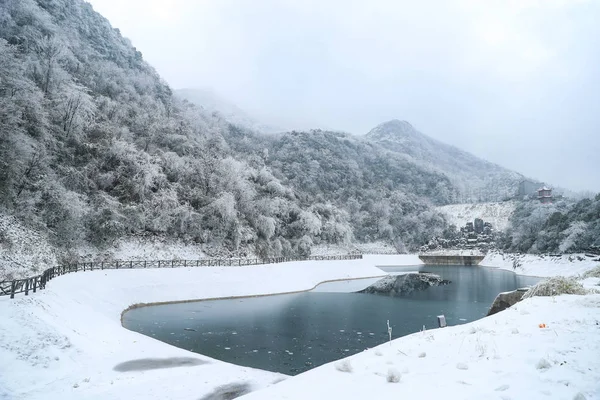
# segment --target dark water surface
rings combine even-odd
[[[393,338],[417,332],[425,326],[428,330],[437,327],[437,315],[445,314],[448,325],[462,324],[484,317],[497,294],[536,283],[539,279],[517,276],[511,272],[480,267],[449,266],[382,267],[386,272],[414,271],[419,270],[435,273],[453,282],[445,286],[435,287],[400,298],[371,294],[325,292],[329,286],[333,292],[339,289],[339,285],[327,284],[312,292],[239,299],[205,301],[151,306],[128,311],[123,318],[124,327],[182,348],[231,363],[292,375],[373,347],[388,340],[386,321],[393,327]]]

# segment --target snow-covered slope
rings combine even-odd
[[[366,139],[383,145],[386,149],[409,156],[415,161],[447,175],[459,190],[458,201],[498,201],[516,194],[519,183],[524,177],[520,174],[479,158],[469,153],[431,138],[415,129],[408,121],[392,120],[379,125],[366,134]]]
[[[238,296],[248,296],[307,290],[321,282],[330,280],[382,276],[386,274],[373,265],[400,265],[414,262],[412,257],[398,256],[368,256],[362,260],[323,262],[295,262],[247,267],[236,267],[112,270],[74,273],[58,277],[50,282],[45,289],[29,296],[18,296],[12,301],[7,295],[0,298],[0,399],[42,399],[46,400],[91,399],[200,399],[219,386],[238,382],[247,384],[253,389],[264,387],[281,379],[281,375],[229,364],[177,348],[123,328],[120,322],[121,311],[134,304]],[[156,365],[155,369],[122,371],[115,368],[119,364],[136,361],[140,364]],[[183,366],[178,368],[160,367],[161,361],[174,366],[183,361]]]
[[[584,254],[568,254],[557,256],[538,255],[528,254],[516,254],[493,252],[489,252],[479,265],[490,267],[495,267],[513,271],[519,274],[531,276],[545,277],[560,276],[577,276],[582,274],[600,264],[597,260],[597,257],[589,257]]]
[[[475,218],[481,218],[486,222],[490,222],[494,230],[499,231],[506,230],[510,224],[509,220],[516,207],[517,203],[513,201],[505,202],[476,203],[472,204],[456,204],[437,207],[437,210],[444,215],[448,223],[462,228],[468,222],[473,222]]]
[[[58,264],[57,259],[58,255],[54,248],[49,242],[47,236],[39,232],[24,225],[14,217],[0,214],[0,281],[16,279],[31,276],[49,267]]]

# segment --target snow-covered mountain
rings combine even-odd
[[[498,201],[515,195],[520,181],[524,179],[523,175],[479,158],[467,152],[429,137],[415,129],[408,121],[392,120],[377,126],[366,135],[367,140],[381,144],[390,151],[401,153],[412,158],[415,162],[433,168],[449,177],[453,184],[459,191],[458,202]]]
[[[207,111],[211,113],[217,113],[221,116],[228,122],[234,125],[243,127],[255,131],[265,133],[275,133],[284,131],[285,129],[272,125],[263,123],[250,115],[236,105],[217,94],[214,90],[208,89],[193,89],[187,88],[174,91],[175,95],[205,109]]]

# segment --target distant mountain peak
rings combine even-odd
[[[421,135],[408,121],[396,119],[394,119],[380,124],[373,129],[367,134],[367,138],[378,141],[390,140],[394,141],[399,139]]]
[[[380,124],[367,133],[366,139],[383,146],[386,150],[402,154],[411,158],[417,163],[444,174],[460,189],[460,200],[464,202],[483,201],[496,201],[513,196],[523,175],[521,175],[479,158],[469,153],[430,137],[418,131],[407,121],[395,119]]]
[[[393,119],[392,120],[379,124],[378,127],[391,127],[400,128],[408,130],[415,130],[415,128],[407,121],[405,120]]]

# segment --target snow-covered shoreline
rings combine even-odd
[[[589,257],[584,254],[566,254],[558,256],[523,254],[514,254],[493,252],[489,252],[480,264],[481,266],[504,269],[515,272],[516,274],[536,277],[571,276],[578,276],[600,264],[596,257]]]
[[[246,267],[226,267],[95,271],[64,275],[54,280],[43,290],[29,296],[19,296],[12,300],[5,296],[0,299],[0,362],[0,399],[110,399],[115,398],[144,399],[157,397],[197,399],[219,386],[236,381],[250,383],[255,390],[281,379],[281,375],[229,364],[180,349],[122,328],[120,321],[122,311],[133,304],[185,301],[200,299],[262,295],[308,290],[325,281],[382,276],[386,274],[374,265],[413,265],[420,262],[416,256],[365,256],[364,260],[294,262]],[[207,363],[201,366],[126,372],[112,370],[117,364],[133,360],[148,358],[176,359],[190,357]],[[199,372],[205,379],[198,379]]]
[[[236,268],[196,268],[95,271],[66,275],[52,281],[46,289],[28,297],[20,296],[11,301],[8,297],[0,298],[0,366],[0,399],[139,399],[154,398],[199,399],[218,387],[235,382],[249,384],[253,390],[264,389],[251,394],[249,398],[282,398],[284,391],[287,398],[359,398],[362,391],[386,395],[402,390],[409,395],[423,391],[432,380],[449,380],[439,376],[445,371],[435,366],[450,363],[449,352],[441,350],[445,347],[452,348],[469,333],[470,348],[483,342],[491,350],[500,333],[518,325],[523,335],[515,336],[538,352],[545,351],[531,327],[534,320],[551,324],[561,339],[582,341],[582,348],[593,349],[598,345],[593,336],[573,336],[563,318],[579,319],[589,334],[598,336],[590,317],[600,321],[600,295],[580,296],[561,296],[555,303],[549,298],[527,299],[512,310],[465,325],[413,335],[395,340],[391,347],[379,346],[383,355],[371,357],[365,352],[349,358],[358,375],[340,372],[328,364],[272,386],[283,377],[277,374],[229,364],[180,349],[122,328],[120,318],[122,311],[133,304],[184,301],[200,299],[264,295],[309,290],[322,282],[386,275],[374,266],[422,264],[416,255],[369,256],[355,261],[296,262]],[[113,370],[118,364],[147,358],[173,360],[193,359],[198,365],[184,367],[122,372]],[[481,393],[467,388],[473,379],[494,378],[494,374],[472,376],[470,372],[457,368],[465,383],[446,382],[461,398],[480,398]],[[405,380],[416,371],[419,378],[413,386],[394,386],[377,374],[386,374],[389,368],[408,369]],[[430,372],[420,370],[417,363],[422,362],[414,350],[434,346],[427,354]],[[514,266],[509,259],[493,258],[488,261],[492,266],[512,270]],[[463,362],[477,371],[490,367],[484,361],[468,359]],[[589,398],[594,393],[588,381],[582,378],[579,390]],[[526,259],[526,267],[516,273],[534,271],[542,265]],[[573,272],[566,263],[552,268],[552,272]],[[456,378],[457,367],[453,365],[447,367],[452,379]],[[396,364],[400,353],[408,354],[401,364]],[[587,263],[576,268],[581,270],[595,266]],[[569,367],[578,365],[570,354]],[[586,366],[600,367],[586,358]],[[513,382],[519,377],[511,375],[506,381]],[[495,325],[502,325],[503,331],[494,330]],[[509,393],[490,392],[498,396]],[[382,381],[370,383],[374,377]],[[509,397],[522,398],[512,393]]]
[[[249,394],[245,399],[364,399],[368,398],[447,399],[600,399],[600,358],[599,322],[600,318],[600,294],[583,296],[564,295],[554,298],[531,298],[495,315],[468,324],[416,333],[381,345],[337,362],[326,364],[261,391]],[[538,327],[543,323],[545,328]]]

